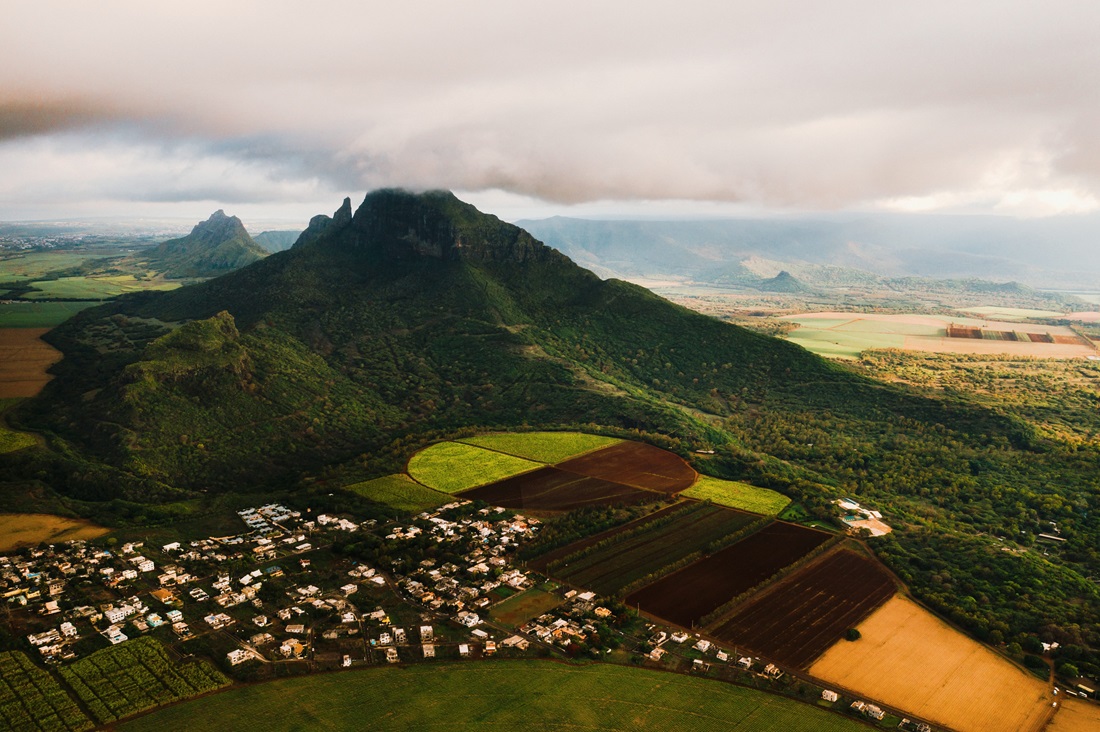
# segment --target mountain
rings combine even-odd
[[[639,287],[617,280],[602,280],[523,231],[439,191],[421,195],[389,190],[371,193],[353,214],[349,199],[333,216],[315,216],[292,248],[224,276],[171,292],[128,297],[81,314],[48,336],[66,355],[55,379],[35,404],[37,424],[126,472],[178,488],[229,487],[259,481],[291,481],[323,466],[381,449],[403,435],[475,425],[600,424],[704,440],[716,437],[704,413],[720,416],[748,408],[805,409],[820,403],[841,411],[879,409],[882,390],[792,344],[727,325],[672,304]],[[939,408],[925,404],[921,414],[935,415]]]
[[[209,219],[196,225],[189,235],[165,242],[145,253],[150,265],[172,278],[201,278],[214,277],[243,267],[267,256],[267,252],[253,240],[237,217],[226,215],[223,210],[217,210]]]
[[[560,217],[517,222],[535,236],[602,275],[651,278],[686,277],[701,283],[753,285],[751,278],[735,275],[754,259],[772,261],[814,287],[846,280],[906,277],[949,279],[1017,280],[1031,286],[1057,289],[1094,288],[1100,279],[1100,250],[1094,245],[1100,232],[1100,215],[1080,215],[1030,219],[990,216],[891,214],[838,214],[830,216],[795,216],[695,221],[595,221]],[[804,279],[814,268],[830,267],[823,280]]]
[[[297,239],[301,232],[296,230],[291,231],[285,230],[278,230],[274,231],[264,231],[254,237],[255,242],[268,252],[273,253],[289,249]]]
[[[759,283],[757,286],[761,291],[779,293],[803,293],[811,291],[808,287],[792,275],[787,270],[782,270],[774,277]]]

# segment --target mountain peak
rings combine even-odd
[[[401,189],[381,189],[368,193],[353,215],[348,198],[333,217],[315,217],[296,246],[313,245],[363,253],[372,259],[394,261],[421,259],[528,262],[564,258],[560,254],[531,237],[526,231],[479,211],[472,205],[462,202],[449,191],[435,190],[417,193]]]
[[[170,277],[212,277],[241,267],[266,256],[267,252],[253,240],[238,217],[226,215],[223,209],[218,209],[206,220],[195,225],[189,235],[165,242],[149,252],[150,261],[157,264]]]

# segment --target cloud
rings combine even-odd
[[[495,190],[566,204],[603,200],[710,200],[795,208],[963,206],[1031,213],[1094,206],[1100,195],[1100,97],[1100,5],[1065,1],[1053,7],[988,0],[910,4],[849,0],[834,2],[559,2],[540,6],[496,0],[388,3],[335,2],[318,7],[292,1],[169,4],[130,2],[94,5],[75,1],[14,5],[0,33],[0,138],[6,161],[44,168],[30,173],[34,196],[60,190],[71,203],[96,191],[115,200],[194,200],[205,195],[276,204],[294,196],[318,198],[387,185]],[[29,172],[7,165],[0,169],[0,188],[30,202],[17,185]]]

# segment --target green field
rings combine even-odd
[[[62,676],[100,723],[108,723],[154,707],[184,699],[225,686],[230,682],[208,663],[201,661],[179,664],[172,661],[159,641],[150,637],[142,637],[94,653],[60,669]]]
[[[561,597],[552,593],[537,589],[530,589],[519,594],[512,596],[492,607],[489,614],[492,619],[509,626],[515,627],[524,624],[529,620],[539,616],[560,605],[563,601]]]
[[[19,732],[37,730],[52,732],[80,731],[92,728],[93,724],[53,677],[33,664],[21,651],[0,653],[0,732]]]
[[[462,439],[461,442],[478,446],[545,463],[555,463],[620,442],[620,439],[576,432],[530,432],[528,433],[503,433],[480,436]]]
[[[768,515],[775,515],[782,511],[790,502],[789,498],[773,490],[757,487],[741,482],[724,480],[700,474],[698,481],[680,495],[701,500],[709,500],[713,503],[720,505]]]
[[[453,500],[450,496],[423,486],[404,474],[395,474],[347,486],[344,488],[372,500],[406,512],[418,513],[436,508]]]
[[[903,348],[906,335],[877,333],[843,330],[825,330],[805,327],[801,327],[787,335],[787,339],[819,355],[855,359],[865,350],[887,348]]]
[[[92,260],[103,260],[116,255],[98,252],[64,250],[62,251],[37,251],[14,254],[0,258],[0,282],[23,282],[40,278],[49,273],[79,267]]]
[[[93,302],[22,302],[0,303],[0,328],[51,328],[63,322],[76,313],[82,310],[97,304]]]
[[[30,284],[41,292],[30,292],[25,296],[30,299],[49,298],[109,299],[126,293],[147,290],[171,290],[182,286],[177,282],[166,282],[157,279],[147,280],[138,280],[132,275],[116,275],[112,276],[82,277],[66,277],[55,280],[35,281]]]
[[[124,732],[162,732],[166,730],[260,732],[299,730],[550,730],[728,730],[736,732],[783,730],[790,732],[854,732],[865,729],[860,723],[806,704],[754,690],[690,676],[603,664],[580,667],[540,661],[496,661],[451,665],[421,665],[399,668],[373,668],[354,672],[307,676],[240,688],[161,710],[117,727]]]
[[[413,456],[408,465],[408,474],[417,481],[431,488],[448,493],[454,493],[499,480],[540,467],[540,464],[502,453],[455,442],[442,442],[431,446]]]

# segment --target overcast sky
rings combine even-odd
[[[618,1],[350,2],[86,2],[0,0],[0,220],[122,214],[204,217],[217,208],[246,217],[304,219],[380,186],[447,187],[503,218],[568,213],[711,213],[780,210],[972,211],[1032,216],[1100,209],[1100,2],[929,1]]]

